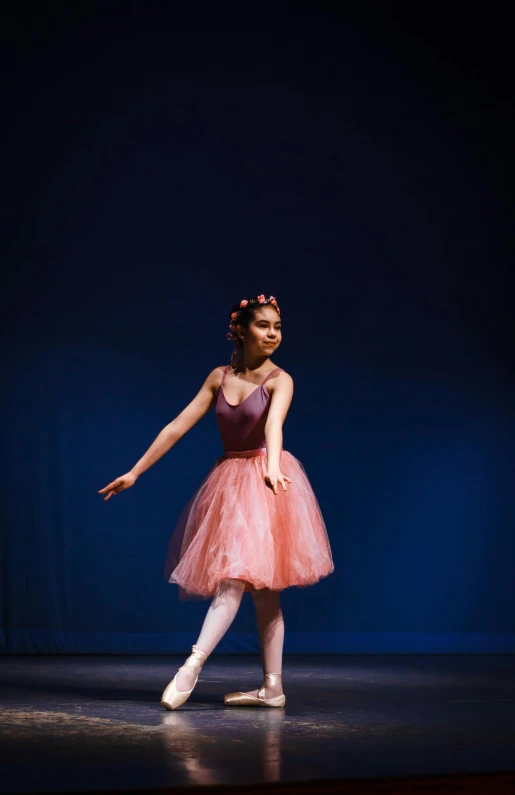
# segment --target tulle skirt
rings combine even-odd
[[[226,578],[242,579],[246,582],[245,591],[264,588],[279,591],[291,586],[304,587],[315,583],[332,572],[334,567],[326,526],[316,498],[301,462],[287,450],[281,450],[280,471],[290,479],[286,492],[278,483],[278,494],[274,493],[265,483],[267,460],[262,451],[251,451],[223,456],[217,460],[183,510],[170,540],[165,567],[165,579],[179,586],[179,598],[183,600],[202,599],[213,596],[220,581]]]

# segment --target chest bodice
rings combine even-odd
[[[264,384],[273,372],[282,368],[275,368],[258,387],[239,404],[235,405],[229,404],[225,396],[223,381],[217,395],[216,408],[216,416],[221,436],[224,452],[229,450],[236,451],[254,449],[265,446],[265,427],[270,405],[270,396]],[[224,374],[224,379],[228,368]]]

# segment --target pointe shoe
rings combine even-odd
[[[264,698],[265,690],[265,682],[258,692],[257,697],[241,691],[231,693],[224,695],[224,704],[231,706],[253,706],[276,707],[284,707],[286,702],[285,694],[282,694],[268,699]],[[265,674],[266,684],[270,685],[280,684],[282,681],[282,675],[275,673]]]
[[[189,667],[198,673],[193,687],[188,691],[178,691],[176,685],[177,672],[172,681],[168,684],[163,693],[161,699],[161,705],[168,710],[175,710],[185,702],[191,694],[197,682],[203,664],[208,656],[194,645],[192,645],[192,652],[182,667]]]

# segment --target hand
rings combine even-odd
[[[278,494],[278,484],[280,483],[282,486],[284,491],[287,491],[287,486],[286,488],[285,482],[291,483],[290,479],[279,471],[274,472],[269,470],[265,476],[265,484],[273,490],[274,494]]]
[[[104,499],[104,501],[108,500],[111,496],[131,487],[137,479],[137,476],[130,472],[116,479],[98,492],[99,494],[103,494],[107,493]]]

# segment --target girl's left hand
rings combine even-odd
[[[287,491],[286,482],[291,483],[290,479],[279,471],[274,472],[268,471],[265,476],[265,484],[273,490],[274,494],[278,494],[278,484],[280,483],[282,486],[284,491]]]

